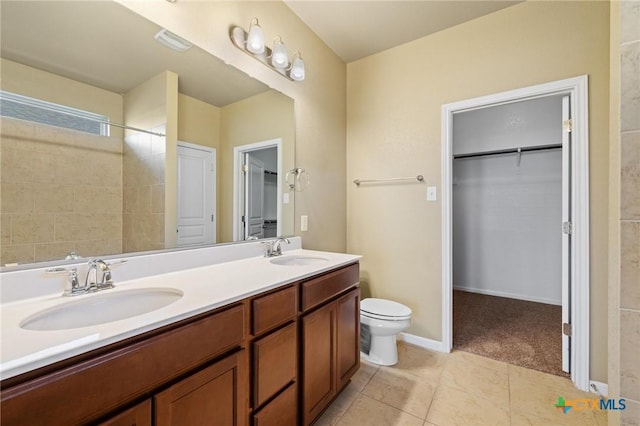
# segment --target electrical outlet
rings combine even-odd
[[[302,215],[301,218],[301,231],[304,232],[308,231],[308,216],[306,215]]]

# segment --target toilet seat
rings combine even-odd
[[[390,300],[374,298],[368,298],[360,301],[360,311],[362,315],[372,318],[391,321],[398,321],[410,319],[412,312],[410,308],[402,304]]]

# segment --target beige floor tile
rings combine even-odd
[[[447,364],[454,362],[457,363],[462,363],[468,365],[492,369],[507,374],[509,364],[478,355],[467,352],[455,350],[447,356]]]
[[[422,426],[424,421],[407,413],[363,395],[360,395],[349,408],[345,414],[337,424],[340,426],[360,426],[364,425],[371,426]]]
[[[379,366],[365,361],[361,361],[360,368],[354,375],[351,379],[351,386],[359,392],[366,386],[379,369]]]
[[[576,426],[597,424],[592,423],[593,419],[589,419],[587,415],[587,422],[584,423],[584,416],[573,416],[569,411],[564,417],[551,420],[551,419],[539,417],[532,414],[524,413],[512,413],[511,420],[511,426]],[[607,424],[606,422],[604,423],[597,423],[598,424]]]
[[[440,379],[440,384],[458,389],[487,399],[493,401],[497,406],[509,409],[509,382],[507,370],[503,369],[498,370],[477,365],[472,362],[466,362],[466,359],[456,358],[451,357],[447,362]]]
[[[464,392],[455,388],[443,385],[439,385],[428,413],[426,420],[439,426],[460,425],[466,426],[483,425],[490,425],[494,426],[505,425],[509,425],[510,421],[508,408],[499,406],[491,401],[477,395]]]
[[[593,400],[597,404],[597,396],[589,393],[583,392],[575,388],[569,380],[564,378],[517,367],[509,366],[509,376],[510,398],[512,418],[541,418],[548,422],[558,424],[569,424],[592,425],[597,424],[596,416],[593,409],[573,409],[565,414],[555,406],[561,396],[568,402],[579,400]],[[581,402],[581,407],[586,407],[588,402]]]
[[[313,426],[331,426],[337,424],[340,419],[356,399],[360,393],[359,390],[354,387],[352,381],[333,402],[316,422]]]
[[[381,402],[385,403],[424,420],[428,411],[436,387],[424,380],[424,378],[412,375],[400,370],[380,369],[371,380],[361,393]]]
[[[422,377],[428,380],[431,384],[436,385],[442,371],[446,362],[447,354],[427,350],[420,348],[401,342],[398,343],[398,362],[395,366],[387,367],[381,367],[381,369],[387,369],[400,370],[410,374]]]

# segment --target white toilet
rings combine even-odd
[[[381,365],[395,365],[398,361],[396,342],[396,335],[409,327],[412,312],[410,308],[402,304],[390,300],[375,298],[367,298],[360,301],[361,335],[361,355],[364,360]]]

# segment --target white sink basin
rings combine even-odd
[[[30,330],[61,330],[86,327],[129,318],[159,309],[175,302],[184,295],[180,290],[169,288],[151,288],[147,289],[138,289],[109,293],[110,289],[102,293],[85,297],[34,314],[22,321],[19,327]]]
[[[327,262],[329,259],[322,257],[318,256],[298,255],[289,255],[291,256],[286,256],[274,258],[270,262],[277,265],[294,266],[299,266],[310,265]]]

